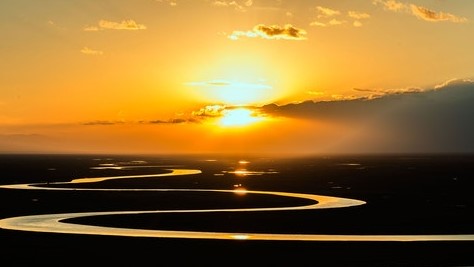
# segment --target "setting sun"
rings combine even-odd
[[[227,127],[246,126],[263,120],[263,118],[261,117],[257,117],[251,110],[244,108],[236,108],[238,109],[225,110],[223,114],[223,116],[219,121],[219,125],[222,126]]]
[[[87,255],[133,265],[168,260],[176,265],[202,265],[212,262],[242,265],[251,262],[294,266],[301,262],[328,262],[336,266],[346,266],[353,262],[371,267],[375,262],[386,266],[401,265],[474,266],[474,178],[474,34],[474,0],[354,0],[350,1],[304,0],[85,0],[76,1],[0,0],[0,70],[0,203],[0,237],[3,243],[0,256],[37,263],[66,262]]]
[[[239,0],[208,0],[108,1],[107,5],[85,0],[86,4],[25,1],[1,1],[0,10],[6,28],[2,30],[0,89],[0,152],[103,153],[164,153],[233,152],[238,151],[261,153],[351,153],[424,150],[433,151],[471,151],[474,128],[464,114],[472,114],[471,96],[473,85],[474,54],[472,50],[474,25],[474,1],[384,0],[339,1]],[[413,98],[415,92],[424,97]],[[452,132],[440,134],[447,129]]]

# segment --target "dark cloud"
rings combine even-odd
[[[263,106],[261,111],[274,116],[280,116],[311,119],[317,121],[326,121],[339,124],[348,129],[357,129],[366,132],[368,136],[379,135],[381,139],[386,137],[386,142],[382,145],[386,151],[405,151],[409,152],[418,151],[451,152],[455,151],[464,152],[474,152],[474,125],[472,118],[474,114],[474,81],[456,80],[435,87],[429,90],[409,90],[382,94],[378,97],[364,98],[349,100],[316,102],[309,101],[278,106],[274,104]],[[371,143],[370,138],[364,140],[367,147]]]
[[[289,24],[288,24],[283,27],[276,25],[271,26],[267,26],[262,24],[255,26],[254,31],[261,33],[263,34],[261,35],[265,37],[268,39],[305,39],[305,35],[307,33],[303,30],[295,27]]]
[[[146,122],[146,123],[153,124],[180,124],[188,122],[195,122],[195,120],[193,119],[186,119],[176,118],[178,119],[162,120],[155,120]]]
[[[83,123],[82,125],[95,126],[99,125],[100,126],[109,126],[125,124],[180,124],[190,122],[194,123],[195,122],[199,122],[194,118],[171,118],[173,119],[163,120],[154,120],[146,121],[144,120],[136,122],[131,121],[125,122],[127,121],[92,121]]]

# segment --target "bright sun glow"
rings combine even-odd
[[[246,105],[260,103],[264,103],[271,101],[275,98],[275,93],[270,85],[263,83],[250,83],[236,82],[224,80],[211,80],[213,81],[197,82],[192,82],[186,83],[186,85],[201,88],[200,95],[205,97],[208,100],[219,102],[231,105]]]
[[[227,127],[238,126],[244,126],[252,124],[264,120],[262,119],[264,118],[255,116],[251,110],[244,108],[238,108],[236,109],[226,110],[223,115],[223,116],[219,121],[219,125]]]
[[[256,103],[260,101],[267,100],[268,96],[268,92],[271,88],[270,86],[263,84],[240,83],[236,82],[232,82],[221,88],[214,93],[216,97],[225,103],[236,105],[244,105],[252,103]]]

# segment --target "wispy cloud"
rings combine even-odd
[[[251,0],[235,1],[237,0],[214,0],[212,3],[212,5],[219,7],[231,7],[238,11],[244,12],[247,11],[247,8],[252,6],[253,5],[253,1]]]
[[[348,11],[348,16],[355,19],[367,19],[371,17],[370,14],[362,12],[354,11]]]
[[[84,47],[79,51],[82,53],[86,55],[90,55],[95,56],[103,55],[103,51],[92,49],[88,47]]]
[[[346,23],[346,21],[344,20],[340,20],[333,18],[335,19],[331,19],[329,22],[329,25],[340,25]]]
[[[110,127],[122,125],[165,125],[194,124],[199,124],[217,120],[225,116],[230,112],[237,109],[245,109],[251,111],[254,116],[266,116],[262,113],[260,113],[260,107],[254,106],[240,106],[216,104],[203,106],[197,109],[177,114],[173,117],[168,119],[144,120],[133,121],[115,120],[102,120],[88,121],[79,124],[85,126]]]
[[[334,16],[342,14],[341,13],[341,12],[337,10],[325,7],[319,6],[317,6],[316,9],[318,14],[317,17],[320,18],[325,18]]]
[[[324,27],[328,26],[327,24],[319,21],[313,21],[308,25],[313,26]]]
[[[438,21],[448,21],[456,23],[462,23],[467,22],[467,18],[461,17],[456,16],[452,14],[444,12],[438,12],[428,9],[424,7],[418,6],[411,4],[410,6],[412,14],[421,19],[427,21],[437,22]]]
[[[98,125],[114,125],[123,124],[126,122],[122,121],[114,121],[102,120],[98,120],[96,121],[91,121],[82,123],[82,125],[87,125],[91,126]]]
[[[157,120],[147,121],[143,123],[152,124],[181,124],[189,122],[196,122],[196,120],[192,119],[174,118],[176,119],[162,120]]]
[[[62,26],[59,25],[59,24],[52,20],[49,20],[46,22],[48,26],[56,29],[59,30],[63,31],[67,29],[66,28]]]
[[[422,6],[415,5],[415,4],[399,2],[395,0],[373,0],[373,5],[382,5],[385,10],[396,12],[402,12],[410,14],[422,20],[432,22],[439,22],[446,21],[456,23],[464,23],[468,21],[468,19],[464,17],[457,16],[453,14],[447,12],[439,11],[435,11]]]
[[[127,19],[129,20],[123,20],[119,22],[110,21],[106,20],[100,20],[97,25],[91,26],[87,26],[82,30],[86,31],[90,31],[109,30],[145,30],[146,26],[142,24],[140,24],[131,19]]]
[[[411,93],[419,93],[427,90],[417,87],[408,87],[406,88],[386,89],[371,89],[357,88],[353,88],[354,91],[368,93],[364,98],[371,99],[382,97],[388,95],[393,95]]]
[[[341,20],[334,18],[326,22],[314,21],[310,23],[310,26],[316,26],[323,27],[332,26],[341,25],[347,23],[347,21],[345,20]]]
[[[110,126],[123,125],[152,124],[180,124],[184,123],[191,122],[193,123],[198,121],[194,118],[190,117],[188,118],[173,118],[165,120],[150,120],[144,121],[146,120],[138,121],[123,121],[109,120],[111,121],[106,120],[90,121],[82,123],[81,124],[81,125],[90,126]]]
[[[207,105],[195,110],[181,114],[180,114],[179,118],[174,118],[167,120],[142,121],[141,124],[181,124],[188,123],[199,124],[217,120],[226,116],[230,112],[237,109],[242,109],[249,110],[253,115],[258,116],[264,116],[259,113],[260,108],[252,106],[236,106],[228,105],[214,104],[212,105]]]
[[[306,93],[315,97],[320,97],[324,95],[325,95],[325,93],[321,91],[307,91]]]
[[[447,87],[460,86],[474,84],[474,81],[470,79],[463,79],[453,78],[442,83],[434,86],[434,89],[437,90],[447,88]]]
[[[197,2],[199,1],[203,3],[209,4],[215,7],[231,8],[237,11],[242,12],[246,12],[250,6],[251,8],[254,4],[253,0],[194,0],[192,1],[187,1],[188,3],[191,2]],[[186,1],[176,0],[156,0],[157,2],[169,5],[169,6],[174,7],[178,6],[178,3],[186,3]]]
[[[399,2],[395,0],[373,0],[373,4],[376,5],[380,4],[383,5],[384,9],[392,11],[402,11],[406,9],[407,9],[408,5],[404,3]]]
[[[190,119],[196,122],[204,123],[208,121],[214,121],[217,119],[225,118],[228,116],[233,116],[236,114],[241,114],[240,112],[244,111],[244,113],[248,115],[254,119],[259,120],[268,116],[260,111],[260,107],[254,106],[242,106],[212,105],[207,106],[203,107],[198,110],[192,112],[191,115],[192,117]]]
[[[350,20],[354,20],[352,24],[355,27],[361,27],[363,24],[361,20],[365,20],[370,18],[370,14],[364,12],[354,11],[348,11],[346,16],[342,11],[320,6],[316,6],[316,19],[310,22],[310,26],[316,26],[320,27],[335,26],[345,24]]]
[[[227,37],[232,40],[237,40],[242,37],[253,38],[260,38],[274,40],[303,40],[307,39],[306,36],[307,31],[295,27],[290,24],[287,24],[283,26],[275,25],[268,26],[261,24],[255,26],[252,30],[248,31],[235,31]]]
[[[157,2],[164,3],[166,3],[170,5],[171,6],[177,6],[177,1],[175,0],[157,0]]]

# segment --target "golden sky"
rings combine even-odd
[[[466,99],[472,99],[474,60],[474,0],[356,0],[352,1],[288,0],[99,0],[65,1],[5,0],[0,2],[0,152],[163,153],[238,152],[304,153],[335,152],[474,151],[474,145],[467,136],[472,131],[452,123],[452,117],[469,117],[471,110],[455,108],[458,113],[446,115],[445,107],[464,107]],[[444,119],[420,130],[408,108],[426,123],[431,118]],[[431,99],[432,106],[412,99],[414,95]],[[426,134],[445,130],[448,123],[450,132],[426,138]],[[358,103],[372,112],[358,114]],[[440,89],[449,90],[450,94],[432,94]],[[381,98],[388,103],[380,106]],[[320,110],[334,110],[331,114]]]

